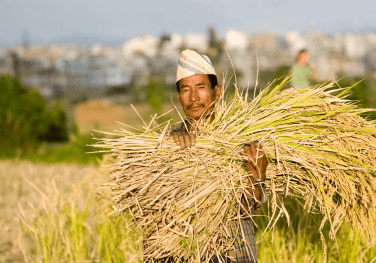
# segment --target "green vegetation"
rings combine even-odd
[[[32,152],[21,155],[21,158],[27,159],[36,162],[56,163],[60,162],[65,163],[95,164],[99,164],[101,161],[104,153],[97,153],[98,149],[90,146],[97,142],[92,135],[88,134],[89,135],[72,135],[69,143],[56,144],[46,143],[42,144],[37,151]]]
[[[288,197],[284,198],[284,206],[290,214],[290,219],[279,220],[273,230],[263,236],[267,223],[267,209],[266,204],[257,215],[261,216],[255,219],[256,224],[260,227],[256,229],[256,239],[258,243],[258,254],[260,262],[323,262],[324,258],[324,252],[320,234],[318,231],[323,215],[319,214],[308,214],[301,204],[301,200]],[[336,235],[336,240],[329,239],[329,226],[327,223],[322,231],[327,247],[327,262],[370,262],[376,259],[376,247],[366,243],[359,231],[355,230],[352,233],[348,223],[344,223]]]
[[[356,101],[359,106],[366,108],[376,108],[376,83],[375,79],[371,78],[369,75],[364,78],[341,78],[338,82],[339,87],[349,87],[355,85],[352,89],[352,94],[348,98],[348,99]],[[363,115],[363,116],[367,116],[371,119],[376,120],[376,112],[371,112]]]
[[[154,75],[150,77],[149,82],[145,87],[137,83],[131,84],[128,88],[127,94],[129,95],[131,99],[130,103],[135,104],[142,104],[147,103],[151,105],[154,110],[159,111],[164,103],[171,102],[171,94],[173,94],[173,100],[176,96],[176,85],[168,85],[165,80],[164,71],[163,73]],[[129,105],[129,102],[125,103]]]
[[[18,78],[14,78],[4,75],[0,77],[0,90],[1,94],[0,99],[0,132],[1,136],[0,145],[0,157],[14,157],[21,154],[35,151],[43,141],[56,142],[68,141],[68,129],[66,123],[66,114],[60,105],[56,103],[49,107],[41,95],[35,90],[23,86]]]
[[[258,79],[258,84],[257,89],[262,89],[268,85],[271,81],[275,80],[275,85],[277,85],[281,83],[285,77],[287,77],[290,73],[290,66],[286,65],[284,65],[275,69],[271,69],[262,71],[259,72]],[[288,85],[282,89],[285,89],[289,87]]]
[[[149,105],[151,105],[152,108],[154,112],[154,114],[158,112],[162,109],[163,104],[167,101],[166,90],[167,85],[166,84],[163,77],[162,78],[155,77],[150,80],[150,84],[146,87],[147,101]]]
[[[14,78],[10,76],[4,75],[0,77],[0,132],[1,136],[0,143],[0,158],[12,158],[16,157],[29,159],[36,162],[75,162],[84,164],[93,163],[97,163],[103,155],[98,153],[92,154],[87,154],[87,152],[94,151],[98,149],[86,146],[97,142],[92,139],[92,135],[79,135],[74,129],[68,130],[67,114],[59,102],[55,102],[47,103],[37,90],[24,86],[18,77]]]

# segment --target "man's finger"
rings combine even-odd
[[[175,143],[179,145],[183,148],[191,147],[195,145],[196,141],[196,135],[192,133],[193,134],[188,133],[185,131],[175,131],[171,134]]]
[[[177,144],[179,144],[179,142],[178,135],[176,134],[174,134],[173,137],[174,142]]]
[[[194,134],[190,134],[190,137],[192,146],[194,146],[196,143],[196,135]]]
[[[191,143],[190,136],[187,134],[183,136],[185,144],[185,147],[191,147]]]
[[[255,158],[255,155],[253,151],[252,151],[250,146],[249,145],[245,145],[247,146],[244,146],[244,150],[248,158],[247,162],[248,161],[253,162]]]
[[[179,133],[178,136],[179,145],[182,147],[186,147],[185,146],[184,136],[183,135]]]
[[[256,153],[259,147],[259,142],[257,141],[255,141],[250,144],[250,149],[252,153]]]
[[[246,154],[249,156],[251,155],[251,153],[249,145],[245,145],[243,148]]]
[[[261,146],[259,142],[260,141],[255,141],[251,143],[250,148],[250,152],[252,157],[257,160],[257,159],[261,158],[264,154],[261,148]]]

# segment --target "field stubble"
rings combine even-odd
[[[0,187],[1,191],[0,200],[0,236],[2,237],[0,243],[0,262],[23,262],[23,257],[17,245],[18,231],[18,224],[17,215],[19,210],[19,206],[24,208],[30,203],[38,203],[40,199],[40,195],[27,181],[32,182],[33,185],[42,185],[51,180],[54,180],[56,185],[58,185],[61,192],[66,192],[71,188],[73,184],[81,180],[85,175],[94,172],[94,167],[85,167],[78,165],[62,165],[58,164],[54,165],[36,165],[27,161],[22,161],[9,160],[0,162]]]
[[[96,183],[100,180],[102,172],[98,167],[73,164],[37,164],[27,161],[8,160],[0,162],[0,187],[1,191],[0,200],[0,262],[123,262],[132,258],[137,250],[133,242],[124,242],[124,238],[129,236],[124,220],[119,220],[115,217],[110,218],[106,214],[111,210],[106,200],[97,198],[97,190]]]
[[[106,200],[97,197],[97,182],[102,180],[103,169],[93,166],[58,164],[37,164],[26,161],[9,160],[0,162],[0,187],[1,191],[0,200],[0,262],[126,262],[131,261],[140,262],[140,257],[135,256],[139,250],[124,218],[106,216],[111,210]],[[286,219],[279,221],[272,232],[264,233],[267,223],[267,203],[255,219],[256,227],[256,237],[260,262],[323,262],[323,253],[319,234],[315,230],[321,219],[321,215],[307,215],[299,202],[288,197],[285,201],[286,209],[290,211],[289,225]],[[362,238],[359,232],[351,233],[350,228],[345,223],[337,234],[337,240],[328,242],[328,262],[376,262],[376,248],[368,245]],[[328,240],[329,227],[324,232]]]

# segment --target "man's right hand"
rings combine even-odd
[[[196,143],[196,135],[193,133],[189,133],[186,131],[178,130],[174,130],[176,131],[172,131],[171,134],[175,143],[181,146],[181,148],[186,148],[194,146]]]

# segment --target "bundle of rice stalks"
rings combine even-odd
[[[332,239],[344,220],[348,220],[352,228],[359,228],[371,242],[375,236],[376,182],[376,126],[358,115],[368,110],[358,108],[351,102],[343,99],[351,89],[329,90],[333,83],[302,90],[290,89],[280,91],[287,79],[279,85],[265,89],[249,103],[246,93],[237,95],[229,100],[223,97],[216,105],[212,121],[203,120],[199,125],[200,131],[196,146],[185,150],[178,147],[169,135],[170,123],[158,124],[156,115],[143,131],[133,132],[126,130],[115,132],[117,139],[103,139],[96,146],[109,149],[117,158],[109,170],[107,185],[111,186],[115,211],[129,214],[133,219],[134,225],[143,237],[144,259],[174,257],[193,262],[206,261],[227,251],[233,246],[232,232],[237,231],[243,234],[242,229],[236,229],[236,222],[253,216],[242,207],[241,199],[250,186],[246,179],[248,175],[242,165],[244,157],[242,151],[243,145],[256,140],[262,144],[262,149],[269,159],[266,184],[272,211],[271,221],[278,220],[282,213],[288,214],[282,203],[277,202],[279,194],[303,197],[308,211],[317,211],[325,214],[318,232],[329,221]]]

